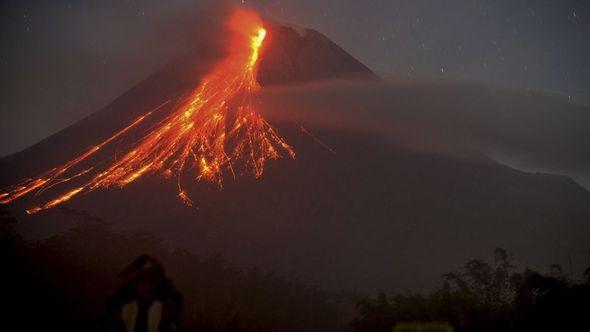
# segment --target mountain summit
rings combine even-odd
[[[265,50],[265,55],[261,61],[258,77],[259,82],[264,86],[284,83],[347,77],[374,80],[379,79],[369,68],[353,57],[340,47],[318,31],[310,29],[305,29],[301,33],[294,28],[282,25],[269,26],[268,45]]]

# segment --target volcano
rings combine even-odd
[[[422,128],[399,125],[404,117],[391,122],[390,132],[411,132],[401,140],[385,139],[382,133],[343,125],[339,116],[349,116],[351,110],[333,113],[329,121],[297,120],[297,112],[332,107],[321,96],[304,101],[289,92],[295,86],[320,80],[363,80],[379,86],[378,78],[371,70],[319,32],[276,25],[267,27],[268,46],[262,51],[258,78],[263,94],[259,103],[262,109],[285,107],[291,116],[269,116],[269,121],[296,152],[296,159],[283,158],[269,162],[262,177],[242,177],[224,182],[223,191],[216,184],[188,183],[185,188],[194,204],[189,208],[178,201],[176,184],[161,177],[145,177],[120,190],[109,189],[92,191],[67,202],[62,210],[54,208],[32,216],[22,214],[33,202],[30,198],[12,202],[11,209],[21,221],[19,230],[30,237],[47,237],[84,221],[79,215],[90,215],[111,221],[119,229],[141,229],[151,231],[172,246],[182,247],[204,256],[219,254],[243,266],[259,266],[285,273],[293,272],[306,282],[325,288],[419,288],[432,286],[448,268],[500,246],[518,254],[520,263],[541,266],[570,259],[577,263],[584,259],[587,236],[590,232],[590,193],[567,177],[520,171],[497,162],[475,147],[466,145],[453,151],[415,147],[422,144],[408,144]],[[219,54],[205,47],[198,49],[153,75],[122,95],[105,108],[21,152],[2,159],[0,185],[6,186],[61,165],[130,124],[151,109],[155,113],[139,125],[148,128],[155,125],[173,109],[173,103],[161,103],[184,95],[202,81],[219,60]],[[429,86],[396,96],[397,102],[391,108],[434,107],[443,112],[468,100],[490,100],[490,89],[471,90],[467,96],[456,88]],[[94,158],[96,163],[104,162],[105,157],[121,155],[124,144],[140,138],[131,135]],[[360,118],[366,117],[361,105],[352,110]],[[420,104],[434,97],[442,106]],[[81,214],[62,213],[73,210],[85,212]],[[264,98],[264,91],[272,91],[271,95]],[[571,108],[560,101],[559,107]]]

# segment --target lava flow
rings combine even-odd
[[[261,89],[256,77],[260,49],[267,34],[259,17],[250,11],[238,10],[232,15],[228,26],[232,37],[227,55],[177,107],[173,108],[170,114],[153,129],[145,134],[137,143],[127,147],[124,154],[107,167],[100,170],[94,167],[73,171],[79,164],[135,127],[154,112],[170,102],[165,102],[157,108],[143,115],[115,134],[67,163],[35,178],[26,180],[0,194],[0,203],[5,204],[32,193],[39,194],[48,189],[75,179],[86,178],[81,185],[71,188],[52,200],[29,209],[27,213],[34,213],[60,205],[78,195],[102,188],[123,187],[148,174],[160,174],[168,178],[176,176],[179,198],[190,207],[192,201],[182,186],[181,176],[188,172],[198,181],[208,181],[222,185],[223,175],[227,171],[235,178],[237,173],[248,172],[259,178],[262,174],[267,160],[280,158],[284,153],[294,158],[294,151],[256,109],[252,99],[254,93]]]

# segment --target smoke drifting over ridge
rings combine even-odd
[[[564,97],[536,92],[526,92],[464,82],[367,83],[350,81],[327,81],[322,83],[264,89],[261,98],[264,108],[275,121],[291,121],[305,125],[372,132],[387,138],[393,143],[407,148],[438,153],[450,153],[464,157],[468,154],[479,153],[519,169],[534,172],[538,171],[569,176],[586,188],[590,188],[590,158],[587,153],[590,149],[590,109],[572,104]]]

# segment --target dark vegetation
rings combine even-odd
[[[355,331],[389,331],[397,322],[410,321],[433,321],[450,322],[456,331],[581,331],[588,328],[588,311],[590,307],[590,268],[586,270],[585,279],[576,281],[567,279],[559,265],[550,266],[551,274],[546,276],[526,268],[523,272],[516,272],[507,253],[499,248],[495,250],[495,259],[492,265],[480,260],[472,260],[466,263],[462,270],[444,274],[442,287],[430,294],[390,295],[380,292],[377,297],[360,301],[358,305],[360,316],[353,324]]]
[[[9,217],[4,209],[1,219],[0,255],[4,266],[1,276],[2,291],[7,309],[1,316],[18,326],[18,331],[101,331],[106,318],[107,299],[118,286],[118,275],[128,264],[145,252],[159,259],[183,297],[182,312],[182,331],[322,331],[337,330],[344,326],[341,315],[343,303],[339,302],[343,297],[309,288],[296,281],[257,269],[240,270],[220,257],[204,259],[182,250],[170,250],[150,234],[130,232],[115,233],[109,230],[109,224],[102,222],[95,222],[37,243],[26,242],[13,231],[16,220]]]
[[[493,264],[479,260],[468,261],[461,270],[444,274],[442,287],[427,295],[420,294],[390,295],[380,292],[376,298],[369,297],[359,301],[359,295],[353,292],[337,294],[307,287],[299,282],[256,269],[239,269],[219,257],[202,259],[186,251],[170,250],[150,234],[134,232],[112,232],[108,223],[76,211],[64,211],[68,213],[77,213],[92,222],[41,242],[25,242],[14,230],[15,221],[3,208],[0,212],[1,226],[0,253],[4,267],[1,277],[2,291],[7,309],[4,314],[9,325],[15,323],[21,331],[51,330],[68,331],[100,331],[106,316],[106,299],[117,287],[117,276],[126,265],[144,252],[159,258],[182,295],[182,331],[319,331],[342,330],[367,331],[390,331],[398,321],[448,321],[459,331],[561,331],[585,326],[590,300],[590,268],[586,271],[584,279],[575,281],[566,278],[559,266],[552,266],[548,276],[528,269],[518,273],[503,249],[496,249]],[[352,311],[356,302],[356,312]]]

